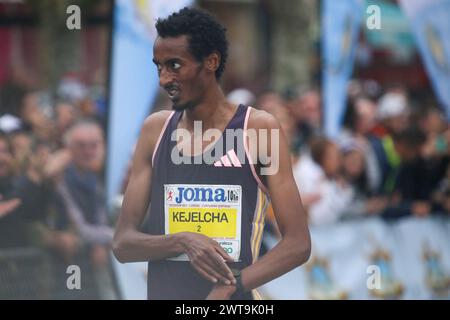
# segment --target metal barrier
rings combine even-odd
[[[60,258],[48,252],[38,248],[15,248],[13,249],[0,250],[0,299],[84,299],[88,300],[97,299],[118,299],[119,296],[115,279],[110,263],[103,268],[96,268],[92,265],[88,254],[83,251],[74,258],[70,265],[77,265],[80,269],[80,289],[68,289],[67,282],[72,273],[67,273],[67,269],[69,265]]]

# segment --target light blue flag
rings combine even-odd
[[[324,0],[322,8],[322,32],[323,86],[324,125],[325,133],[330,137],[335,137],[338,133],[342,123],[343,116],[345,109],[348,81],[352,72],[354,61],[356,44],[363,13],[363,1],[357,0]]]
[[[113,46],[112,53],[108,138],[107,177],[107,196],[108,206],[111,206],[112,200],[119,191],[141,127],[144,119],[150,113],[158,88],[158,78],[156,69],[152,64],[153,52],[153,44],[156,34],[154,25],[157,18],[166,16],[192,3],[192,0],[173,0],[169,1],[161,0],[116,0],[114,11]]]
[[[418,47],[430,78],[435,92],[441,104],[446,107],[448,119],[450,120],[450,0],[401,0],[400,3],[410,22],[411,27],[414,33]]]

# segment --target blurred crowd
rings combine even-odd
[[[83,84],[76,76],[69,74],[61,79],[55,91],[56,95],[51,95],[46,91],[35,91],[13,78],[0,88],[0,249],[32,247],[38,247],[48,251],[51,255],[69,264],[79,255],[87,254],[94,267],[102,267],[108,263],[110,246],[112,241],[113,232],[106,209],[103,182],[103,171],[105,152],[105,118],[104,99],[95,87],[91,88]]]
[[[404,87],[400,85],[374,90],[374,86],[354,79],[350,84],[342,131],[334,138],[326,137],[323,127],[323,113],[320,90],[313,88],[298,88],[287,90],[284,94],[268,91],[257,96],[242,87],[227,94],[230,101],[252,105],[273,114],[279,121],[290,146],[293,172],[311,225],[331,224],[346,219],[354,219],[377,215],[388,220],[409,216],[449,215],[450,211],[450,130],[445,112],[431,100],[413,99]],[[6,83],[0,91],[0,248],[37,246],[48,250],[68,263],[82,251],[88,253],[93,264],[99,266],[106,264],[114,231],[107,211],[103,184],[105,149],[105,102],[95,89],[87,87],[71,74],[60,81],[53,99],[44,91],[21,90],[17,85]],[[268,221],[276,232],[273,210],[269,210]]]
[[[414,99],[401,84],[382,88],[372,81],[351,80],[349,87],[347,103],[342,129],[336,137],[328,138],[323,129],[323,114],[320,90],[313,88],[303,88],[288,90],[284,95],[269,91],[257,97],[245,89],[234,90],[228,96],[233,102],[251,104],[272,114],[278,119],[291,148],[293,173],[311,225],[325,225],[348,219],[356,219],[376,215],[386,219],[396,219],[407,216],[450,215],[450,129],[447,118],[442,108],[431,99]],[[273,213],[269,213],[269,222],[274,223]]]

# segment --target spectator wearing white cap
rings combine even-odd
[[[230,102],[238,105],[240,104],[249,105],[253,105],[255,102],[256,98],[254,94],[250,91],[248,89],[242,88],[238,88],[228,93],[227,98]]]
[[[389,195],[394,191],[396,176],[397,176],[401,160],[394,146],[393,136],[403,131],[409,126],[410,118],[410,110],[408,101],[404,92],[397,90],[391,90],[380,98],[378,102],[377,113],[377,117],[380,122],[379,127],[374,130],[375,134],[380,138],[380,143],[373,145],[381,173],[381,184],[378,193]]]
[[[403,93],[395,92],[388,92],[380,98],[378,102],[377,113],[377,117],[382,125],[386,131],[385,133],[391,135],[399,132],[403,130],[408,127],[410,111],[407,98]]]

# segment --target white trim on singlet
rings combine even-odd
[[[253,176],[261,190],[268,195],[269,195],[268,189],[266,187],[262,182],[257,173],[256,172],[253,160],[250,153],[247,142],[247,127],[251,109],[254,109],[250,106],[248,106],[246,113],[244,125],[244,133],[243,137],[244,141],[244,147],[247,158],[249,162],[250,167],[253,174]]]

